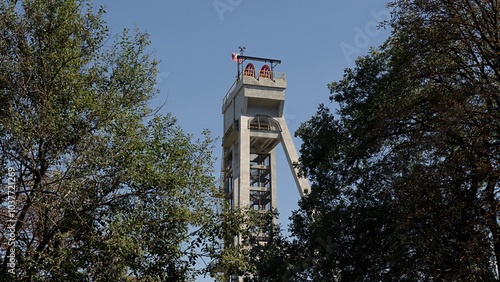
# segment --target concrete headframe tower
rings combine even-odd
[[[281,143],[298,190],[301,196],[310,190],[308,181],[304,178],[299,177],[298,172],[293,166],[294,162],[298,161],[298,155],[283,114],[285,98],[286,80],[285,73],[274,72],[274,68],[282,61],[274,59],[252,57],[239,54],[233,54],[233,58],[237,63],[237,78],[223,99],[222,111],[224,118],[224,135],[222,141],[223,150],[222,169],[222,177],[226,198],[232,207],[245,207],[257,210],[269,210],[277,207],[276,162],[276,146]],[[253,62],[261,65],[260,70],[256,71]]]

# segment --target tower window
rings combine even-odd
[[[263,130],[272,131],[281,131],[281,128],[278,122],[278,121],[267,115],[256,115],[254,118],[250,119],[248,125],[249,129]]]

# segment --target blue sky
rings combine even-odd
[[[391,32],[375,28],[378,21],[388,19],[390,11],[386,8],[387,0],[315,0],[311,1],[283,0],[266,1],[260,0],[140,0],[94,0],[96,4],[106,6],[105,20],[113,33],[118,33],[124,28],[137,28],[150,34],[156,59],[160,60],[160,73],[157,81],[160,94],[152,103],[153,108],[167,101],[161,112],[172,112],[186,132],[199,136],[203,129],[210,129],[214,138],[223,135],[221,107],[222,99],[235,79],[236,67],[230,56],[231,52],[237,52],[239,46],[246,46],[245,55],[279,59],[283,62],[274,70],[286,73],[287,81],[285,115],[289,128],[293,132],[314,114],[319,103],[329,103],[327,84],[341,79],[345,68],[352,67],[357,56],[366,54],[371,46],[379,46]],[[281,148],[278,148],[278,208],[280,212],[280,221],[285,229],[292,210],[296,210],[299,196]],[[220,159],[221,149],[219,141],[216,145],[214,155]],[[295,139],[296,148],[300,148],[301,139]],[[219,171],[219,160],[215,169],[217,176]]]

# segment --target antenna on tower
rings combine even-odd
[[[240,55],[244,55],[243,54],[246,49],[244,46],[240,46],[238,47],[240,51]]]

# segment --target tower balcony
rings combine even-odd
[[[246,97],[262,98],[267,99],[271,99],[284,100],[284,89],[286,89],[286,73],[282,72],[270,71],[265,73],[260,70],[259,75],[254,71],[254,73],[246,71],[239,74],[234,82],[224,97],[222,103],[222,112],[224,112],[227,107],[244,86],[246,88],[260,90],[258,89],[266,88],[267,90],[275,88],[278,95],[268,95],[270,91],[266,91],[266,96],[251,94],[253,93],[245,93]]]

